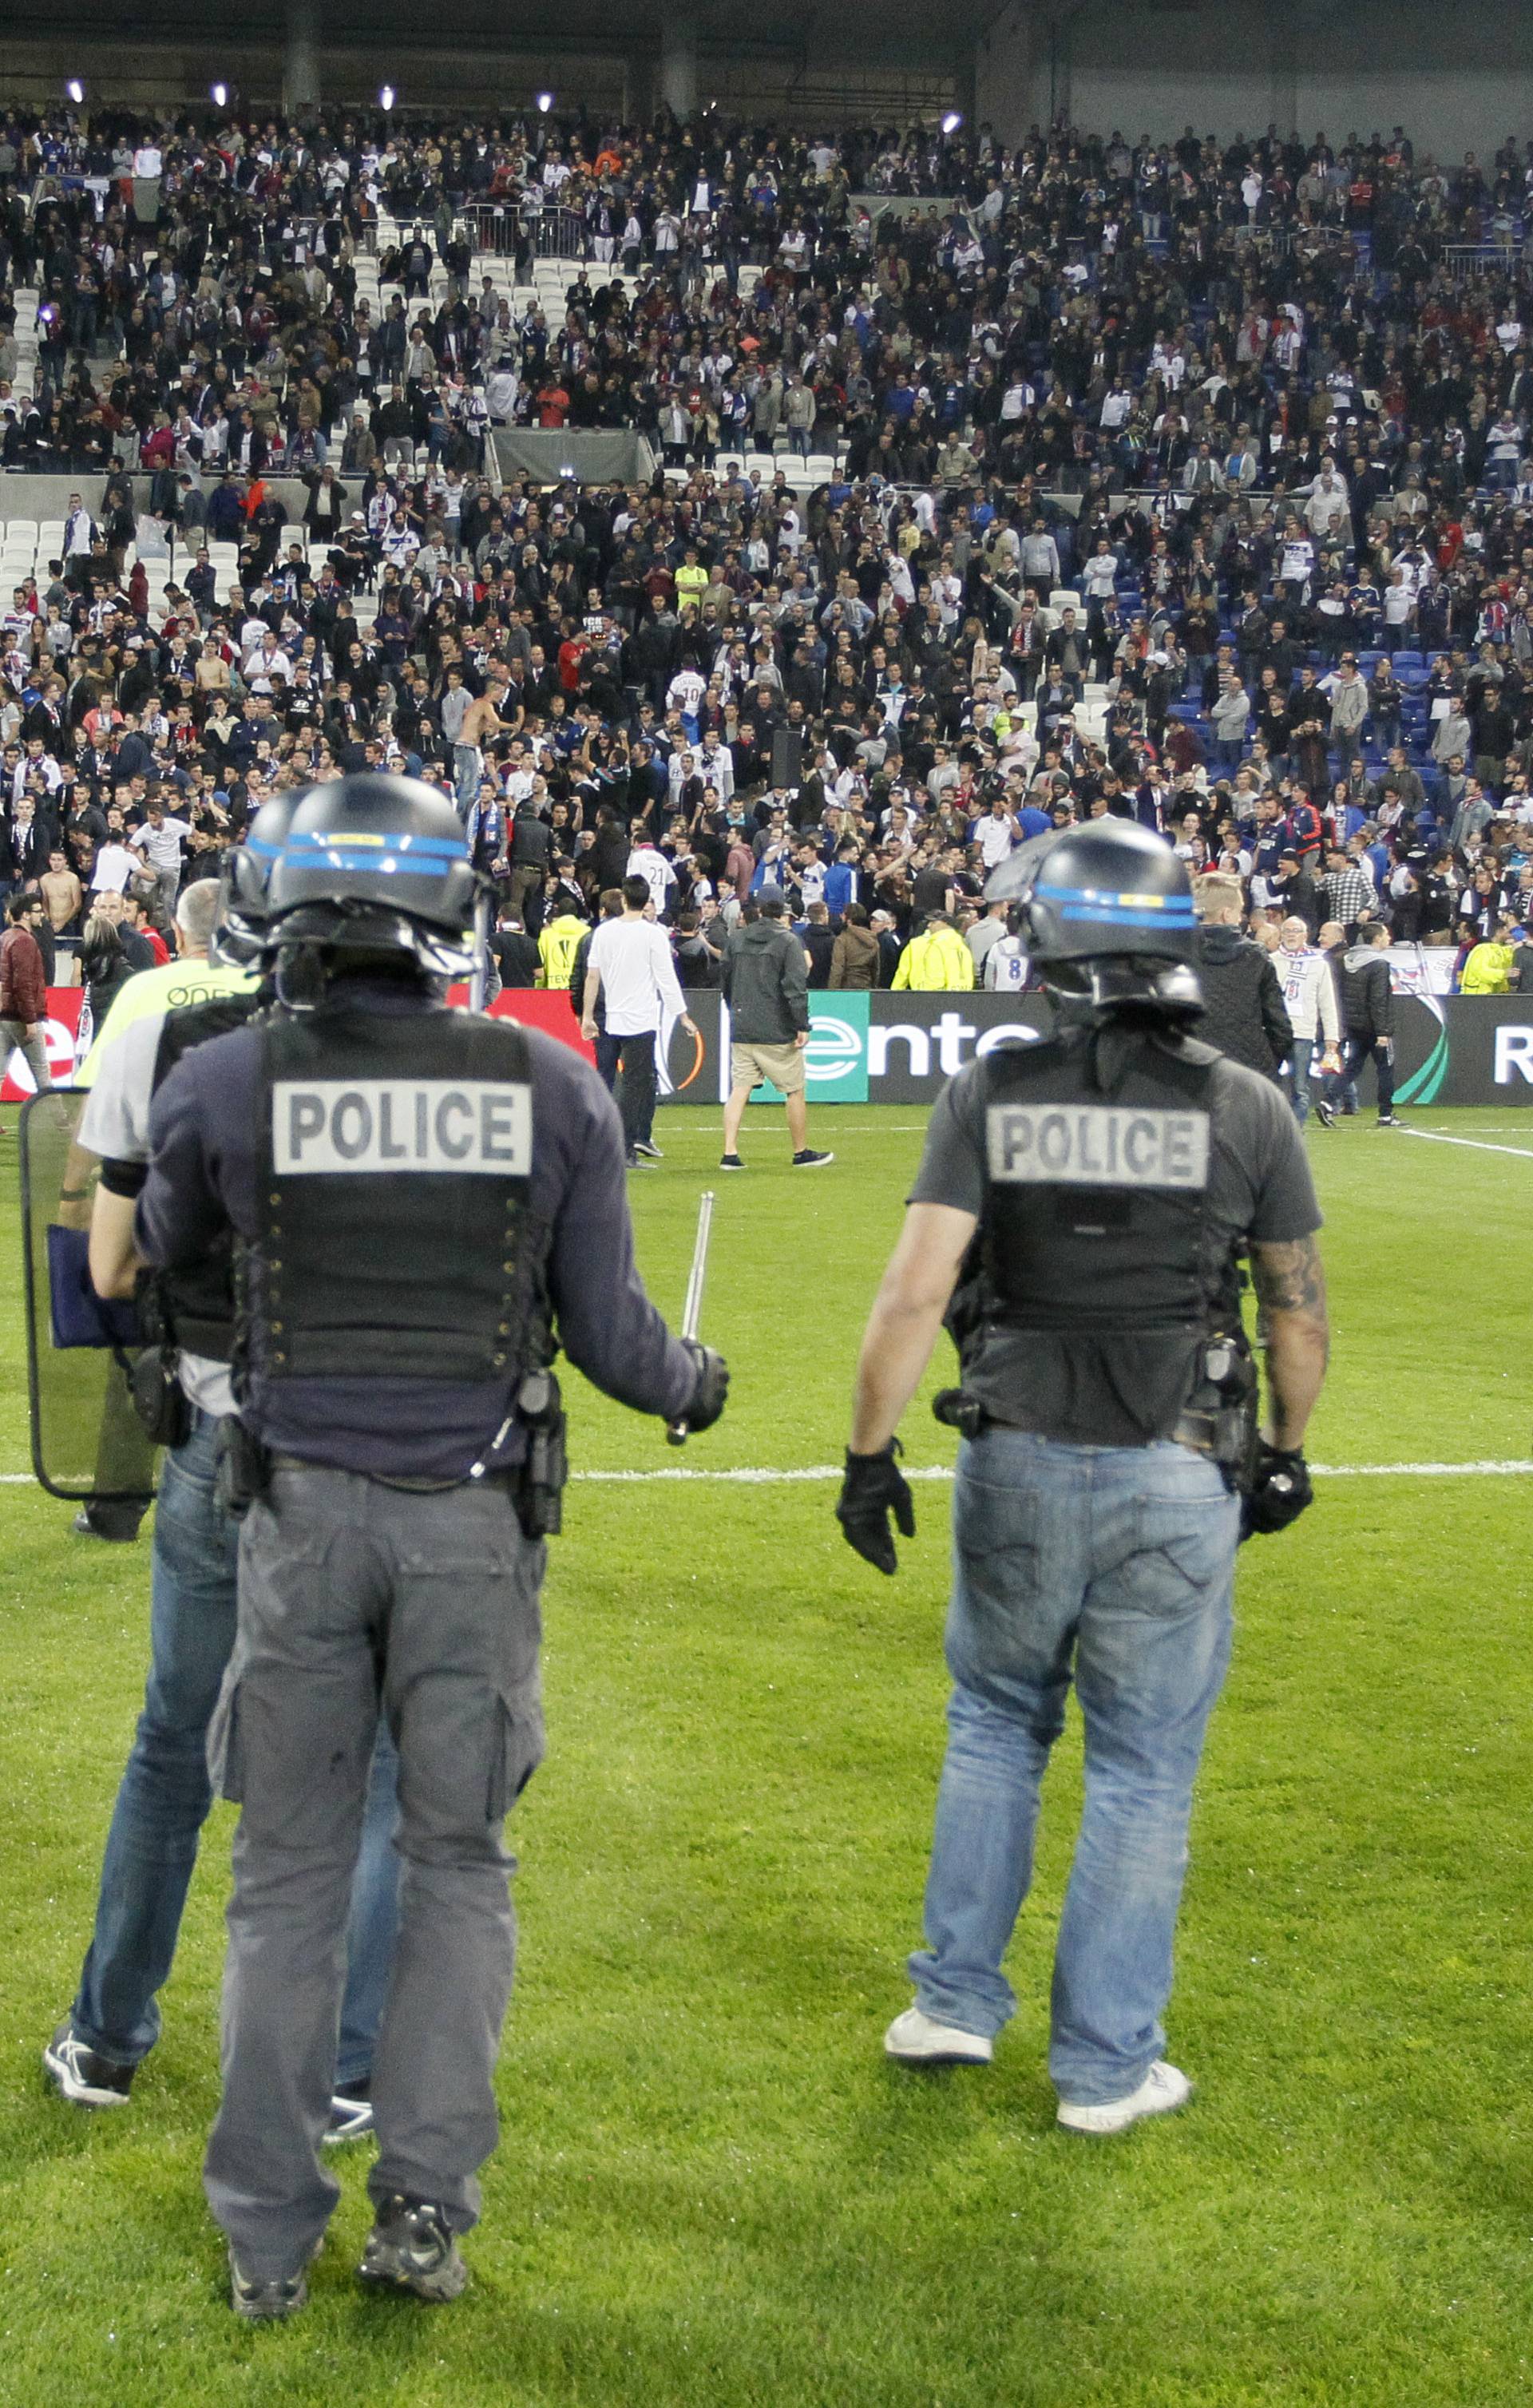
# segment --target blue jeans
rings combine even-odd
[[[1320,1076],[1315,1067],[1317,1055],[1324,1050],[1320,1039],[1296,1035],[1290,1057],[1290,1068],[1293,1090],[1293,1109],[1301,1128],[1307,1122],[1311,1105],[1311,1080],[1319,1081]]]
[[[74,2031],[90,2048],[117,2064],[139,2063],[160,2037],[158,1994],[170,1971],[188,1888],[212,1793],[207,1760],[208,1729],[235,1639],[238,1526],[218,1506],[213,1489],[217,1421],[198,1412],[186,1444],[165,1457],[155,1519],[151,1568],[150,1661],[144,1707],[118,1795],[105,1852],[94,1929],[71,2016]],[[394,1851],[397,1760],[387,1729],[380,1726],[372,1767],[363,1845],[353,1891],[348,1938],[351,1954],[337,2071],[338,2083],[367,2078],[393,1954],[397,1908],[398,1861]]]
[[[1131,1449],[1079,1447],[995,1427],[960,1450],[953,1512],[953,1584],[946,1633],[946,1658],[954,1682],[924,1913],[928,1947],[909,1959],[920,2007],[937,2021],[989,2037],[1010,2018],[1016,2001],[1000,1966],[1030,1883],[1040,1784],[1073,1676],[1086,1732],[1084,1808],[1056,1942],[1049,2071],[1063,2100],[1096,2105],[1129,2096],[1165,2047],[1161,2014],[1171,1987],[1173,1939],[1186,1865],[1191,1795],[1206,1726],[1227,1669],[1239,1507],[1211,1461],[1169,1441]]]

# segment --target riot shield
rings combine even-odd
[[[23,1285],[27,1329],[31,1447],[35,1477],[50,1495],[74,1502],[143,1502],[153,1496],[156,1450],[133,1408],[129,1377],[137,1327],[132,1305],[104,1303],[91,1288],[86,1256],[92,1201],[99,1177],[99,1160],[76,1143],[76,1132],[87,1097],[85,1091],[54,1090],[32,1096],[21,1107],[19,1127]]]

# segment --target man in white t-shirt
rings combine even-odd
[[[969,841],[979,845],[984,868],[987,874],[1006,860],[1021,839],[1019,824],[1005,797],[996,796],[987,813],[975,819],[969,825]]]
[[[110,838],[98,846],[92,870],[90,884],[92,895],[107,894],[122,895],[140,865],[134,852],[121,839]]]
[[[634,847],[629,854],[625,875],[627,879],[641,878],[645,883],[657,918],[663,916],[666,909],[669,891],[676,883],[676,874],[670,862],[654,845],[646,842]]]
[[[173,915],[180,884],[184,840],[191,831],[189,821],[167,815],[163,801],[151,798],[146,805],[146,820],[128,838],[129,846],[139,854],[155,880],[165,912]]]
[[[614,1087],[621,1060],[623,1080],[614,1088],[623,1121],[628,1167],[663,1158],[652,1137],[656,1091],[655,1042],[668,1011],[694,1036],[696,1027],[686,1011],[669,941],[652,918],[652,890],[645,875],[632,871],[623,882],[622,916],[600,924],[590,942],[582,999],[581,1034],[595,1048],[597,1068],[609,1089]],[[595,1016],[598,997],[605,1002],[605,1026],[598,1030]]]

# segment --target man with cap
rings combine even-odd
[[[962,1385],[937,1399],[938,1416],[962,1430],[953,1508],[954,1571],[945,1645],[953,1684],[925,1908],[926,1947],[910,1959],[917,1997],[886,2033],[886,2053],[906,2063],[986,2063],[1015,2002],[1000,1967],[1030,1876],[1039,1787],[1073,1676],[1085,1727],[1085,1806],[1055,1952],[1050,2058],[1061,2125],[1101,2135],[1184,2103],[1193,2085],[1162,2053],[1192,1792],[1203,1736],[1229,1656],[1234,1553],[1242,1533],[1281,1529],[1311,1501],[1301,1441],[1324,1373],[1327,1334],[1313,1185],[1293,1120],[1273,1085],[1190,1036],[1199,1008],[1189,879],[1169,846],[1137,824],[1106,819],[1027,844],[996,872],[986,892],[1015,898],[1059,1018],[1052,1039],[998,1047],[957,1074],[935,1109],[907,1215],[862,1345],[839,1518],[850,1544],[885,1573],[897,1564],[888,1515],[913,1535],[912,1497],[895,1464],[896,1431],[945,1319],[959,1349]],[[1247,1248],[1265,1320],[1269,1415],[1265,1436],[1254,1428],[1255,1376],[1240,1323],[1238,1255]]]
[[[224,1484],[242,1527],[238,1631],[210,1748],[225,1792],[241,1802],[223,2005],[223,2093],[205,2167],[210,2206],[229,2239],[235,2311],[263,2321],[294,2314],[339,2189],[319,2162],[342,1979],[341,1944],[379,1711],[400,1749],[400,1932],[371,2083],[380,2154],[368,2180],[377,2217],[360,2270],[367,2283],[436,2301],[455,2298],[468,2279],[456,2239],[479,2215],[478,2171],[497,2137],[492,2078],[511,1978],[514,1937],[502,1821],[542,1755],[538,1596],[564,1476],[563,1419],[551,1367],[557,1340],[590,1379],[620,1401],[703,1430],[723,1412],[727,1379],[721,1358],[667,1334],[635,1270],[619,1121],[598,1077],[570,1048],[510,1023],[448,1010],[444,985],[466,968],[478,888],[456,812],[442,794],[411,780],[365,774],[318,787],[299,808],[273,873],[266,947],[279,999],[299,1009],[199,1047],[165,1082],[151,1114],[152,1158],[135,1228],[145,1258],[173,1271],[231,1229],[239,1267],[240,1418],[225,1425]]]
[[[105,2110],[126,2104],[138,2068],[161,2035],[158,1994],[170,1971],[189,1885],[212,1796],[207,1763],[207,1735],[235,1638],[238,1529],[215,1491],[215,1441],[221,1419],[233,1413],[234,1301],[230,1248],[218,1240],[173,1271],[139,1280],[140,1315],[153,1340],[136,1369],[134,1399],[152,1439],[165,1446],[151,1548],[150,1662],[142,1713],[117,1799],[104,1856],[94,1929],[72,2009],[42,2054],[59,2095],[76,2106]],[[294,811],[292,796],[265,804],[232,861],[225,894],[210,880],[188,886],[177,909],[178,962],[132,981],[102,1028],[77,1140],[78,1155],[101,1161],[91,1213],[90,1272],[105,1297],[134,1287],[133,1213],[147,1175],[151,1100],[171,1070],[191,1050],[247,1023],[267,1001],[249,966],[263,920],[269,867]],[[351,1959],[325,2137],[331,2143],[358,2137],[372,2125],[367,2097],[373,2044],[392,1954],[397,1880],[391,1842],[395,1820],[394,1750],[385,1731],[378,1748],[353,1904]]]

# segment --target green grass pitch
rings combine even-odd
[[[230,1817],[210,1823],[156,2052],[123,2113],[90,2117],[45,2093],[37,2053],[71,1995],[146,1655],[148,1555],[74,1540],[67,1510],[21,1484],[0,1487],[0,2396],[7,2408],[326,2408],[349,2401],[443,2408],[1496,2408],[1527,2394],[1533,2346],[1533,2156],[1530,2151],[1528,1487],[1515,1477],[1323,1481],[1318,1506],[1289,1537],[1255,1542],[1241,1559],[1236,1661],[1206,1756],[1169,2035],[1199,2091],[1186,2114],[1101,2144],[1057,2133],[1043,2063],[1048,1963],[1073,1825],[1080,1746],[1072,1722],[1048,1786],[1038,1877],[1010,1959],[1023,2005],[988,2073],[916,2074],[885,2065],[881,2031],[907,1999],[942,1734],[946,1489],[919,1486],[920,1536],[885,1583],[841,1544],[829,1484],[577,1484],[546,1594],[549,1758],[515,1816],[522,1959],[499,2080],[504,2124],[463,2303],[436,2312],[363,2297],[351,2277],[368,2216],[357,2153],[308,2312],[290,2328],[250,2332],[228,2315],[222,2248],[199,2193],[200,2149],[216,2097],[216,2009]],[[855,1342],[922,1140],[916,1111],[821,1111],[813,1134],[839,1158],[814,1179],[791,1173],[779,1113],[747,1123],[748,1177],[716,1179],[717,1114],[663,1114],[664,1166],[632,1179],[642,1265],[657,1300],[678,1315],[701,1186],[719,1188],[704,1333],[732,1358],[731,1412],[684,1455],[572,1380],[572,1458],[584,1470],[813,1467],[838,1459]],[[1427,1144],[1355,1121],[1310,1139],[1326,1213],[1337,1357],[1311,1453],[1332,1466],[1530,1456],[1520,1239],[1533,1198],[1533,1124],[1464,1113],[1418,1125],[1521,1148],[1527,1156]],[[26,1468],[11,1143],[0,1152],[0,1471]],[[952,1459],[923,1404],[905,1426],[913,1464]]]

